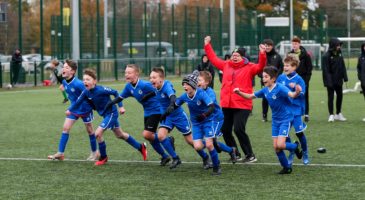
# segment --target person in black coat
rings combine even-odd
[[[325,87],[327,87],[328,99],[328,109],[330,115],[328,121],[333,122],[334,120],[345,121],[347,119],[342,115],[341,111],[343,95],[343,91],[342,89],[343,83],[348,81],[347,73],[344,61],[342,54],[341,49],[342,42],[337,38],[331,38],[329,44],[329,48],[327,52],[323,55],[322,60],[322,68],[323,82]],[[337,96],[336,103],[336,115],[334,115],[333,108],[334,93],[335,91]]]
[[[18,81],[20,68],[22,67],[22,61],[23,61],[20,49],[16,49],[12,56],[11,61],[11,85],[14,86]]]
[[[358,81],[359,79],[361,83],[362,92],[365,99],[365,41],[361,46],[361,54],[358,59],[357,68]],[[364,118],[361,120],[365,122],[365,118]]]
[[[309,120],[309,83],[311,78],[312,72],[313,67],[311,57],[303,46],[301,46],[301,42],[300,38],[295,36],[292,40],[292,49],[290,53],[294,53],[294,54],[298,55],[300,62],[298,67],[296,71],[303,79],[306,85],[305,98],[305,116],[304,121],[308,122]]]
[[[215,72],[214,68],[215,68],[210,62],[206,54],[203,54],[201,58],[201,62],[198,66],[197,64],[196,70],[201,71],[206,71],[210,72],[210,73],[212,76],[212,80],[208,86],[212,88],[213,90],[214,88],[214,80]]]
[[[277,68],[278,72],[278,74],[281,74],[283,71],[283,64],[284,66],[281,56],[276,51],[274,47],[274,43],[273,40],[269,39],[265,39],[263,42],[266,46],[267,66],[273,66]],[[263,122],[267,122],[267,115],[269,107],[268,102],[266,99],[267,98],[262,98],[262,120]],[[258,75],[261,79],[261,87],[265,86],[264,85],[262,79],[262,75]]]

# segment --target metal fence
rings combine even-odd
[[[114,80],[119,79],[123,72],[123,68],[128,62],[140,64],[146,75],[153,66],[164,66],[168,75],[178,75],[189,72],[197,63],[203,53],[203,40],[206,35],[211,35],[213,46],[220,57],[229,52],[229,14],[227,10],[222,11],[218,8],[208,7],[196,7],[177,4],[164,4],[153,1],[109,0],[107,4],[108,12],[104,13],[104,1],[100,0],[80,1],[80,52],[81,58],[79,62],[80,70],[86,67],[93,67],[97,70],[100,80]],[[10,55],[15,47],[21,47],[23,55],[33,53],[38,54],[39,58],[25,61],[36,65],[35,70],[28,67],[24,70],[26,82],[37,86],[44,80],[49,78],[49,74],[45,67],[50,58],[56,58],[60,60],[71,57],[72,47],[71,42],[72,32],[71,27],[70,0],[57,0],[24,1],[18,0],[22,4],[10,3],[6,4],[7,9],[2,8],[0,26],[0,54]],[[257,11],[236,9],[236,45],[247,47],[249,55],[257,55],[258,45],[264,38],[271,38],[276,43],[289,39],[289,27],[265,27],[265,18],[278,15],[274,13],[261,13]],[[320,10],[313,12],[295,13],[294,34],[305,40],[311,40],[321,44],[326,43],[330,37],[346,37],[348,33],[348,27],[330,26],[327,14]],[[352,9],[351,14],[353,15],[350,28],[354,36],[365,29],[365,23],[360,20],[365,18],[363,10]],[[349,60],[358,56],[359,43],[352,43],[348,46],[345,42],[344,51]],[[1,83],[7,83],[9,75],[6,69],[7,63],[0,59],[2,72]],[[303,24],[306,19],[309,25],[305,28]],[[290,15],[286,13],[284,17]]]

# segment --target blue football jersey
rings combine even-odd
[[[69,108],[68,110],[73,113],[81,115],[84,114],[88,113],[92,111],[92,107],[88,102],[87,100],[83,101],[80,105],[71,109],[70,108],[73,104],[75,104],[78,98],[85,89],[86,89],[82,81],[75,77],[68,83],[65,79],[62,82],[64,88],[67,94],[69,101],[70,99],[71,104]]]
[[[111,101],[110,95],[112,95],[117,98],[119,94],[116,90],[106,87],[98,85],[97,84],[94,88],[89,90],[85,89],[80,96],[75,104],[70,107],[71,109],[75,106],[77,107],[80,102],[87,100],[88,100],[93,104],[95,109],[98,113],[98,114],[102,116],[106,116],[107,114],[114,113],[118,115],[118,113],[117,109],[115,105],[112,106],[112,108],[104,111],[104,109],[107,103]],[[119,102],[118,104],[120,108],[121,107],[123,106],[122,102]]]
[[[157,98],[161,105],[161,109],[162,113],[164,113],[169,105],[170,105],[170,97],[176,93],[171,82],[167,80],[165,80],[162,86],[158,91],[157,89]],[[173,114],[181,112],[184,110],[180,107],[176,108],[170,115],[175,115]]]
[[[267,86],[258,91],[254,93],[255,97],[261,98],[265,97],[267,100],[269,105],[272,110],[272,122],[281,123],[281,122],[292,121],[293,117],[292,108],[292,100],[293,99],[288,96],[288,92],[290,92],[290,90],[282,84],[276,83],[272,90],[269,90]]]
[[[216,95],[213,89],[209,87],[207,87],[207,89],[205,91],[212,100],[213,100],[214,106],[215,107],[213,115],[214,115],[214,119],[212,120],[216,121],[220,121],[224,119],[224,117],[223,112],[216,99]]]
[[[144,115],[145,117],[150,116],[154,114],[161,114],[161,105],[159,101],[158,100],[157,96],[154,96],[150,98],[143,102],[140,101],[143,97],[151,92],[156,92],[156,90],[152,85],[150,82],[144,80],[138,79],[138,80],[135,86],[134,87],[131,83],[127,83],[125,87],[119,96],[123,98],[124,99],[132,96],[143,106],[144,110]]]
[[[305,111],[305,96],[306,86],[304,81],[299,74],[295,73],[288,76],[287,75],[283,73],[278,78],[276,82],[285,85],[290,91],[294,92],[295,91],[295,87],[293,88],[289,86],[291,84],[300,85],[302,89],[302,91],[299,96],[293,99],[293,103],[292,104],[294,115],[303,115]]]
[[[209,106],[214,103],[210,97],[209,97],[205,91],[199,88],[196,91],[194,96],[190,98],[187,94],[187,93],[182,94],[176,101],[176,105],[180,106],[184,103],[187,103],[190,113],[190,117],[193,124],[200,123],[197,121],[197,117],[207,111]],[[209,115],[206,120],[213,120],[213,114]]]

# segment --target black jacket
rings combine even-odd
[[[300,46],[300,53],[299,58],[300,62],[298,67],[296,70],[297,73],[302,77],[305,82],[306,85],[308,85],[311,78],[312,72],[313,67],[311,58],[309,54],[307,53],[306,49],[302,46]],[[292,53],[296,54],[293,49],[290,53]]]
[[[17,54],[14,52],[12,56],[11,61],[13,64],[21,64],[22,62],[22,57],[21,53]]]
[[[365,86],[365,52],[364,48],[365,44],[364,42],[361,46],[361,54],[358,59],[357,68],[358,80],[362,81],[361,82],[361,85]]]
[[[278,70],[278,74],[281,74],[283,71],[283,64],[284,66],[281,56],[275,51],[274,47],[270,52],[266,53],[267,57],[267,66],[273,66],[277,68]]]
[[[348,80],[347,73],[344,61],[341,50],[336,50],[336,47],[341,44],[340,40],[336,38],[332,38],[329,43],[329,48],[327,52],[323,55],[322,60],[322,68],[323,82],[325,87],[341,86],[343,85],[343,81],[347,82]]]
[[[201,58],[201,62],[198,66],[197,64],[196,70],[201,71],[206,71],[210,72],[210,73],[212,77],[212,81],[209,85],[209,87],[214,88],[214,83],[215,69],[214,71],[215,67],[210,63],[209,59],[205,64],[203,61],[203,57],[207,55],[204,54]]]

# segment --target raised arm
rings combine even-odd
[[[258,64],[254,64],[253,67],[252,73],[254,73],[251,75],[256,75],[262,72],[264,67],[266,66],[267,60],[265,49],[266,49],[265,45],[261,44],[259,46],[260,51],[259,52],[259,57],[258,62],[259,60]]]
[[[217,56],[214,51],[212,47],[210,41],[211,43],[211,38],[210,36],[206,36],[204,40],[204,48],[206,53],[209,60],[213,65],[214,66],[218,69],[223,71],[224,66],[226,61],[223,60],[218,57]]]
[[[288,96],[292,98],[295,98],[299,96],[302,90],[301,86],[298,84],[295,86],[295,91],[293,92],[288,92]]]

